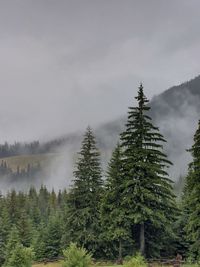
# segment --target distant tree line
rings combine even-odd
[[[6,141],[5,143],[0,145],[0,156],[1,158],[14,156],[24,154],[36,154],[38,153],[40,148],[40,145],[39,141],[33,141],[35,142],[28,143],[24,143],[16,142],[13,144],[8,144]]]
[[[32,187],[27,193],[12,191],[0,197],[0,264],[5,267],[9,266],[8,259],[13,257],[21,245],[21,250],[28,248],[29,253],[35,252],[35,260],[39,261],[56,259],[62,256],[62,252],[71,242],[75,242],[78,246],[82,246],[93,254],[94,259],[116,259],[120,262],[126,255],[132,255],[138,251],[147,258],[173,257],[178,253],[194,261],[200,260],[200,123],[194,138],[194,144],[191,149],[193,160],[189,167],[189,170],[181,200],[178,202],[173,191],[173,181],[168,177],[167,170],[171,163],[163,151],[163,145],[166,141],[160,133],[158,128],[154,126],[148,114],[150,108],[141,84],[136,99],[138,105],[129,108],[127,121],[125,129],[119,138],[119,142],[114,150],[108,166],[105,179],[103,179],[100,156],[92,129],[88,127],[84,137],[75,167],[72,188],[57,192],[47,190],[46,186],[41,186],[39,191]]]
[[[74,137],[72,136],[68,136],[70,137],[55,139],[51,141],[43,143],[38,142],[40,141],[35,141],[28,143],[15,142],[14,144],[8,144],[6,141],[4,144],[0,144],[0,158],[10,157],[20,155],[24,155],[41,154],[53,152],[60,147],[61,147],[72,138]]]
[[[40,163],[36,164],[27,164],[27,166],[23,168],[19,166],[18,165],[16,170],[14,170],[11,168],[9,166],[6,161],[7,160],[2,160],[0,164],[0,177],[6,177],[8,183],[12,182],[21,181],[24,179],[34,179],[41,175],[41,168]]]

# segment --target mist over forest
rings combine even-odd
[[[27,190],[32,184],[38,188],[44,183],[50,189],[54,188],[57,191],[65,187],[69,188],[73,179],[73,173],[84,130],[62,136],[45,142],[34,141],[30,143],[17,143],[11,144],[5,143],[0,146],[0,156],[7,165],[7,171],[4,167],[0,168],[1,177],[0,181],[1,189],[4,192],[13,188],[20,190]],[[167,141],[165,145],[165,150],[170,159],[173,163],[169,170],[170,178],[176,182],[186,175],[188,164],[191,159],[190,153],[186,151],[191,147],[200,112],[199,102],[200,100],[200,76],[189,81],[173,87],[154,97],[150,102],[151,109],[150,114],[156,126],[158,126]],[[126,121],[126,115],[122,114],[121,118],[115,120],[98,126],[94,130],[98,146],[101,153],[102,168],[106,176],[107,165],[113,150],[119,140],[119,135],[124,129]],[[18,164],[14,163],[14,170],[11,172],[12,164],[12,157],[19,157]],[[23,155],[26,159],[26,165],[20,161],[20,158],[24,159]],[[11,166],[8,165],[11,160]],[[129,98],[133,98],[132,94]]]
[[[158,267],[162,266],[187,267],[200,266],[200,63],[198,56],[200,52],[200,0],[46,0],[0,0],[0,267],[55,267]]]
[[[124,128],[127,107],[135,103],[135,97],[139,83],[143,82],[146,94],[150,101],[152,118],[167,140],[166,151],[174,165],[170,169],[170,175],[175,182],[181,175],[185,175],[190,156],[185,150],[192,145],[192,137],[197,124],[199,113],[198,101],[199,97],[199,61],[195,59],[199,52],[199,18],[198,9],[199,3],[195,0],[169,1],[135,1],[129,0],[123,5],[120,0],[110,1],[96,1],[84,0],[77,3],[65,1],[51,1],[47,3],[32,1],[13,2],[7,1],[3,2],[0,11],[1,36],[0,49],[0,91],[1,95],[0,110],[0,156],[8,166],[7,170],[2,166],[1,192],[12,188],[27,189],[31,183],[39,187],[42,182],[56,190],[71,183],[74,165],[81,143],[83,133],[89,124],[94,131],[101,152],[102,166],[105,172],[111,153],[117,142],[120,134]],[[26,174],[30,168],[36,169],[39,164],[41,174],[25,180]],[[8,150],[7,145],[13,144]],[[189,81],[181,85],[185,81]]]

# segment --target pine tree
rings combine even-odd
[[[32,265],[32,261],[34,257],[34,253],[32,249],[30,248],[23,247],[23,245],[21,244],[16,244],[15,248],[12,251],[9,258],[7,260],[4,266],[5,267],[31,267]]]
[[[81,149],[74,173],[75,178],[74,180],[74,184],[68,196],[68,204],[66,234],[64,238],[68,244],[72,241],[77,243],[79,245],[84,246],[88,250],[96,253],[99,246],[99,235],[101,230],[100,223],[100,205],[102,194],[102,185],[103,183],[101,175],[100,160],[100,155],[97,149],[95,139],[91,129],[88,127],[83,140]]]
[[[35,253],[35,259],[39,261],[47,259],[46,258],[46,245],[45,243],[47,230],[45,225],[42,222],[39,226],[38,224],[37,230],[33,238],[33,246]]]
[[[148,237],[148,227],[152,232],[152,227],[162,228],[162,231],[166,230],[169,223],[173,221],[175,209],[175,198],[172,189],[172,182],[168,177],[166,170],[166,168],[170,163],[164,153],[162,143],[166,141],[159,132],[159,129],[152,124],[151,119],[146,113],[151,109],[147,104],[149,102],[143,92],[143,87],[141,84],[136,98],[138,105],[135,107],[129,107],[128,118],[125,131],[121,135],[121,140],[123,152],[123,163],[124,191],[123,204],[127,209],[128,218],[133,226],[132,230],[135,236],[134,235],[135,240],[139,231],[139,249],[142,254],[147,254],[148,246],[148,242],[152,242],[152,235]]]
[[[61,228],[60,217],[57,215],[49,217],[49,221],[46,229],[46,233],[43,240],[44,242],[45,248],[44,252],[45,258],[50,259],[57,259],[61,251],[61,242],[62,230]]]
[[[190,244],[189,248],[190,254],[192,258],[200,260],[200,121],[199,121],[197,130],[194,136],[194,143],[192,147],[189,151],[191,152],[193,159],[189,166],[188,174],[186,178],[186,182],[184,190],[183,201],[183,215],[185,219],[185,223],[186,227],[185,227],[187,238]]]
[[[42,185],[39,191],[38,202],[38,204],[41,215],[42,220],[46,223],[48,219],[49,211],[49,196],[50,194],[47,189],[46,186],[44,186]]]
[[[130,232],[127,223],[125,219],[125,211],[126,211],[122,205],[122,194],[123,190],[122,183],[123,185],[122,166],[123,168],[122,161],[122,154],[120,145],[118,144],[113,153],[108,167],[106,184],[105,185],[105,191],[102,203],[101,210],[101,216],[104,229],[104,237],[112,242],[109,245],[113,247],[115,242],[117,242],[118,248],[118,262],[122,262],[122,257],[123,241],[127,242],[130,238]]]
[[[8,237],[8,239],[5,249],[5,266],[7,266],[7,264],[12,255],[13,252],[16,247],[16,246],[20,245],[20,241],[19,232],[16,226],[13,226]]]
[[[180,213],[174,225],[174,231],[176,235],[176,237],[174,241],[175,252],[183,256],[183,258],[186,258],[187,256],[189,245],[189,243],[187,239],[185,225],[187,224],[188,218],[188,209],[183,200],[183,195],[182,197],[182,201],[180,201],[179,206]],[[183,191],[184,193],[184,190]]]
[[[6,243],[10,230],[11,224],[7,208],[3,206],[4,207],[1,207],[0,225],[0,266],[2,265],[5,259],[5,253]]]
[[[55,192],[53,188],[52,191],[49,197],[49,201],[50,211],[53,211],[51,210],[55,211],[57,207],[57,197]]]
[[[8,194],[8,204],[7,206],[10,217],[10,222],[11,220],[12,224],[16,224],[17,221],[19,217],[19,208],[18,203],[17,194],[15,190],[12,190],[11,193]]]
[[[36,226],[40,225],[41,217],[41,215],[39,207],[39,201],[37,192],[35,188],[33,187],[31,187],[28,194],[27,201],[28,204],[26,205],[28,206],[27,211],[31,220],[33,225]]]
[[[92,255],[89,253],[83,248],[78,248],[76,244],[74,243],[70,243],[69,247],[63,251],[64,259],[62,267],[87,267],[91,266],[92,262]]]
[[[25,211],[22,211],[20,215],[20,217],[18,221],[17,226],[19,231],[19,235],[21,242],[23,246],[28,247],[31,245],[32,239],[32,225],[30,219]]]

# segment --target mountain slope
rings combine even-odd
[[[198,121],[200,118],[200,75],[192,80],[171,88],[165,91],[160,95],[153,97],[150,103],[151,109],[151,116],[156,126],[158,126],[161,132],[165,137],[167,141],[165,148],[170,159],[174,164],[170,169],[170,174],[173,180],[177,180],[181,175],[184,176],[187,170],[187,166],[190,160],[190,154],[186,150],[191,147],[193,141],[193,137]],[[126,115],[122,118],[107,125],[102,126],[97,129],[96,133],[104,148],[108,151],[111,149],[118,138],[118,134],[122,131],[126,120]],[[148,97],[148,87],[145,91]]]
[[[190,160],[190,154],[185,150],[191,147],[194,133],[199,119],[200,119],[200,75],[192,80],[171,88],[165,91],[161,94],[153,98],[150,103],[151,109],[151,116],[155,124],[159,127],[161,132],[165,137],[167,141],[165,148],[170,159],[174,164],[170,169],[170,174],[173,180],[178,180],[180,176],[184,176],[187,170],[187,165]],[[76,152],[79,151],[83,133],[75,133],[63,137],[58,141],[53,140],[52,142],[43,145],[48,147],[48,152],[57,153],[55,157],[51,157],[49,165],[45,164],[46,166],[41,178],[40,183],[48,184],[48,186],[58,189],[71,184],[73,167],[76,157]],[[119,139],[119,135],[123,130],[126,120],[126,114],[117,120],[99,126],[95,131],[97,142],[101,152],[103,169],[105,170],[112,151]],[[21,166],[24,166],[24,162],[32,164],[36,157],[29,157],[22,162],[23,157],[20,157],[19,161]],[[26,187],[35,183],[34,179],[26,183]],[[146,93],[148,98],[148,88],[144,88]],[[13,161],[18,160],[16,156]],[[44,155],[40,157],[44,160]],[[12,162],[11,157],[8,161]],[[37,186],[39,183],[37,179]]]

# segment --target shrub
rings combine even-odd
[[[65,267],[89,267],[91,264],[91,254],[87,252],[84,248],[78,248],[76,244],[72,243],[71,243],[69,247],[65,250],[63,252],[64,257],[64,261],[62,266]]]
[[[139,253],[137,254],[135,255],[137,256],[132,257],[125,265],[125,267],[147,267],[147,264],[143,256]]]
[[[32,265],[32,259],[33,261],[34,254],[31,248],[27,248],[22,246],[21,244],[17,244],[15,249],[12,252],[10,257],[4,265],[4,267],[31,267]]]

